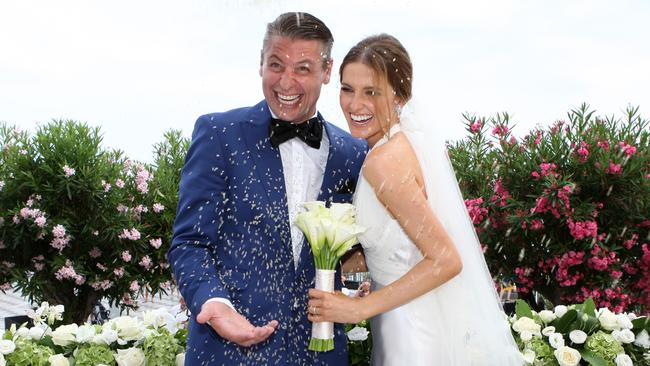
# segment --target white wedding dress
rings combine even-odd
[[[421,132],[409,131],[405,125],[401,131],[406,135],[417,154],[424,176],[426,190],[431,207],[457,246],[463,262],[463,269],[459,275],[441,286],[397,308],[371,318],[371,327],[373,343],[372,366],[396,366],[400,365],[417,366],[470,366],[474,365],[491,366],[522,365],[522,359],[511,335],[506,317],[501,308],[474,231],[463,202],[444,145],[437,149],[432,147],[431,138],[425,139]],[[366,232],[359,236],[375,291],[393,282],[405,274],[423,258],[420,251],[378,199],[369,183],[364,178],[361,172],[354,197],[354,203],[357,209],[357,223],[367,228]],[[387,135],[392,136],[401,130],[396,124]],[[385,137],[373,147],[373,149],[389,140]]]

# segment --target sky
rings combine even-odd
[[[628,105],[640,106],[641,114],[648,120],[650,104],[650,1],[563,0],[419,1],[332,0],[315,2],[287,0],[101,1],[88,0],[20,1],[0,0],[0,120],[31,131],[53,119],[71,119],[101,127],[105,147],[123,150],[130,158],[151,163],[153,144],[162,140],[165,131],[176,128],[189,138],[196,118],[203,114],[257,104],[263,97],[259,72],[260,50],[266,24],[285,11],[306,11],[322,19],[334,33],[334,73],[331,83],[323,87],[318,107],[327,120],[347,129],[338,101],[339,80],[338,67],[345,53],[363,37],[382,32],[396,36],[411,54],[414,66],[414,95],[430,109],[430,123],[443,124],[447,139],[456,140],[464,137],[463,112],[485,117],[507,110],[516,124],[514,134],[521,137],[536,126],[548,126],[585,101],[600,115],[621,115]]]

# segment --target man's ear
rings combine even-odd
[[[332,68],[333,66],[333,59],[329,59],[325,67],[325,72],[322,83],[324,84],[328,84],[330,80]]]

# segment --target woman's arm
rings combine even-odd
[[[423,259],[403,276],[389,285],[362,298],[347,299],[337,294],[330,294],[310,289],[309,316],[310,321],[331,321],[345,323],[355,323],[395,308],[447,282],[461,271],[462,265],[459,255],[452,241],[436,216],[430,208],[421,184],[421,174],[419,165],[408,139],[402,134],[397,134],[390,141],[371,152],[365,161],[364,176],[374,189],[378,198],[399,223],[409,237],[422,253]],[[312,315],[315,306],[317,316]]]

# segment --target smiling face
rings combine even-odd
[[[264,96],[273,113],[280,119],[297,123],[301,123],[312,117],[316,112],[316,104],[320,94],[321,86],[329,82],[332,64],[330,60],[324,68],[323,63],[323,43],[317,40],[293,39],[286,37],[272,35],[264,52],[260,69]]]
[[[342,69],[340,96],[340,104],[348,124],[352,136],[365,139],[371,147],[384,136],[391,126],[398,122],[395,107],[399,104],[394,91],[385,79],[378,78],[370,67],[360,62],[351,62]]]

